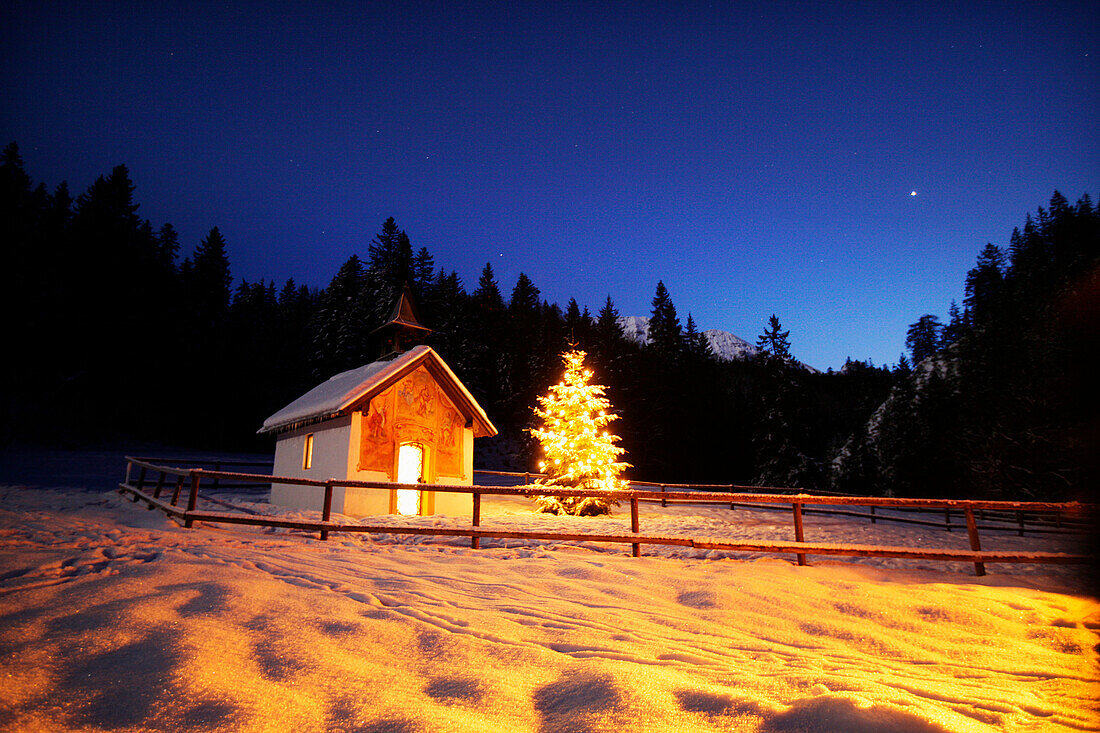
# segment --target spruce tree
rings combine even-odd
[[[772,314],[769,319],[767,328],[758,338],[756,346],[760,353],[768,360],[785,364],[791,360],[789,335],[790,331],[783,331],[776,315]]]
[[[987,328],[998,314],[998,301],[1004,281],[1003,262],[1003,252],[990,242],[982,249],[975,266],[966,274],[964,302],[973,325],[978,328]]]
[[[963,336],[965,332],[966,326],[957,303],[953,299],[949,305],[948,322],[942,329],[938,346],[940,348],[945,348],[958,342]]]
[[[506,353],[507,335],[506,329],[505,308],[499,287],[490,264],[486,262],[476,288],[470,297],[470,326],[473,330],[468,357],[470,368],[466,376],[470,381],[470,388],[484,399],[486,407],[492,414],[503,415],[505,419],[512,413],[507,404],[512,387],[510,380],[509,359]]]
[[[610,368],[617,355],[621,352],[624,339],[621,325],[619,321],[619,315],[609,294],[604,305],[598,314],[593,331],[593,343],[595,355],[606,369]]]
[[[410,286],[420,310],[427,322],[432,323],[438,308],[437,295],[435,287],[434,259],[426,247],[421,247],[413,257],[411,267],[411,277]]]
[[[372,328],[381,325],[388,316],[405,284],[414,285],[413,252],[409,238],[398,226],[393,217],[389,217],[383,224],[381,230],[369,245],[364,284],[359,296],[361,301],[360,306]]]
[[[224,318],[229,308],[232,280],[226,242],[218,228],[213,227],[195,250],[191,259],[191,280],[188,297],[194,307],[200,329],[214,329]]]
[[[503,299],[492,269],[491,264],[487,262],[479,278],[478,285],[471,297],[473,305],[480,317],[494,321],[499,320],[504,310]]]
[[[550,387],[547,394],[538,398],[539,405],[534,412],[541,425],[528,431],[542,444],[543,458],[538,467],[547,475],[535,481],[537,486],[592,490],[596,495],[583,497],[563,497],[543,496],[535,499],[540,511],[556,514],[587,515],[607,514],[616,502],[598,493],[629,489],[629,483],[618,475],[631,464],[618,460],[625,450],[615,444],[620,439],[605,428],[619,416],[609,412],[611,405],[604,395],[604,386],[589,383],[593,374],[585,365],[585,352],[573,349],[562,355],[566,370],[561,383]]]
[[[510,320],[517,324],[517,330],[530,332],[533,328],[538,316],[540,303],[539,299],[540,291],[526,274],[521,272],[512,291],[508,307],[508,312]]]
[[[802,449],[804,427],[799,418],[799,406],[804,403],[798,372],[795,368],[790,353],[789,331],[783,331],[777,315],[771,314],[765,331],[757,339],[763,375],[759,396],[759,418],[753,441],[757,456],[755,483],[759,485],[795,486],[811,475],[811,461]]]
[[[648,346],[657,355],[666,359],[675,359],[682,350],[682,328],[670,295],[663,281],[659,281],[651,304],[652,308],[648,326]]]
[[[178,234],[175,229],[170,223],[165,223],[156,235],[158,260],[162,268],[167,271],[174,271],[179,251],[179,245]]]
[[[541,311],[538,289],[526,274],[521,272],[513,289],[507,309],[507,335],[505,343],[508,359],[508,379],[512,389],[510,413],[507,424],[518,426],[527,424],[530,406],[534,401],[539,385],[544,384],[545,355],[540,347]],[[529,453],[531,446],[527,444],[524,451]]]
[[[582,313],[579,305],[575,298],[570,298],[565,314],[565,325],[570,343],[588,345],[588,337],[591,327],[591,320],[587,313],[587,309]]]
[[[311,367],[315,378],[324,379],[372,360],[378,354],[367,355],[367,333],[371,324],[365,311],[361,296],[366,275],[361,260],[354,253],[341,267],[328,286],[320,295],[310,330],[313,336]]]
[[[692,360],[697,362],[714,357],[710,345],[705,335],[699,332],[696,327],[695,323],[691,314],[689,313],[685,326],[683,337],[685,353]]]
[[[925,314],[909,327],[905,343],[912,356],[913,363],[918,364],[934,354],[940,345],[943,326],[935,315]]]

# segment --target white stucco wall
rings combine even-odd
[[[391,481],[391,476],[383,471],[358,471],[362,420],[360,413],[278,435],[275,452],[274,475],[322,480],[344,478],[361,481]],[[394,490],[347,487],[334,487],[331,511],[355,517],[390,514],[394,501]],[[273,483],[270,503],[289,509],[320,511],[323,507],[324,488]],[[468,517],[472,514],[472,495],[443,492],[428,492],[423,501],[424,510],[433,514]],[[463,438],[463,476],[436,475],[434,482],[445,485],[472,485],[474,430],[465,428]],[[310,470],[303,467],[306,435],[313,433],[313,462]],[[435,458],[430,446],[427,460],[433,467]]]
[[[351,418],[341,418],[279,435],[277,439],[273,472],[277,476],[296,477],[323,480],[346,477],[352,422]],[[272,484],[271,504],[297,510],[323,510],[324,488],[283,484]],[[345,489],[337,486],[333,491],[332,512],[344,513]],[[306,437],[309,433],[313,435],[312,467],[306,470],[303,465]]]

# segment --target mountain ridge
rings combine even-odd
[[[711,351],[719,360],[728,361],[751,359],[760,353],[757,347],[740,337],[730,332],[717,329],[708,329],[701,332],[706,339]],[[643,346],[649,343],[648,329],[650,318],[643,316],[619,316],[617,320],[626,339]],[[818,370],[795,359],[798,365],[810,372],[817,373]]]
[[[706,339],[714,355],[721,360],[726,361],[751,358],[759,353],[757,348],[740,337],[732,333],[718,329],[708,329],[701,332]],[[620,316],[617,320],[626,338],[640,345],[645,345],[649,343],[648,329],[650,318],[643,316]]]

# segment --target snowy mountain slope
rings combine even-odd
[[[648,328],[649,318],[637,316],[620,316],[617,320],[623,331],[624,337],[628,340],[643,345],[648,344]]]
[[[709,329],[702,332],[714,354],[720,359],[726,361],[749,358],[757,354],[757,349],[748,342],[734,334],[716,329]],[[649,318],[640,316],[620,316],[618,321],[623,330],[624,336],[629,340],[642,345],[648,344],[649,339],[648,334]]]
[[[707,329],[702,332],[709,344],[712,352],[722,360],[745,359],[755,356],[758,352],[757,348],[734,334],[716,329]]]
[[[715,356],[722,361],[729,361],[752,358],[759,353],[756,347],[735,334],[717,329],[707,329],[702,332]],[[618,321],[623,330],[624,336],[629,340],[645,346],[649,341],[648,332],[649,318],[640,316],[620,316]],[[796,362],[808,371],[818,374],[818,370],[801,362]]]

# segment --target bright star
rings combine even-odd
[[[917,196],[917,193],[914,189],[912,192],[911,190],[910,196]]]

